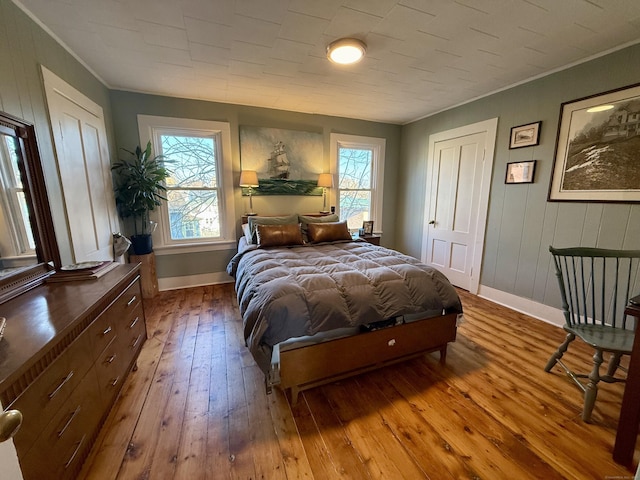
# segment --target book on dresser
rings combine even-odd
[[[121,264],[108,260],[110,261],[102,261],[84,262],[76,264],[67,265],[62,267],[47,279],[48,282],[83,281],[81,280],[96,280],[115,268]]]

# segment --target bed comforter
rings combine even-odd
[[[228,265],[227,272],[236,278],[236,292],[243,321],[245,342],[263,371],[268,371],[271,347],[287,339],[345,327],[352,327],[421,312],[462,313],[462,307],[456,291],[442,273],[421,263],[414,258],[386,248],[372,245],[362,241],[259,249],[254,246],[242,247]]]

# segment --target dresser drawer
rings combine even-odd
[[[137,353],[146,339],[146,329],[144,319],[144,315],[141,304],[137,309],[133,311],[131,316],[125,322],[123,321],[119,326],[119,330],[118,341],[121,346],[123,355],[129,360],[128,364]]]
[[[15,436],[14,441],[19,452],[26,452],[31,446],[46,424],[58,411],[66,401],[92,365],[92,357],[88,339],[85,335],[81,335],[16,399],[11,408],[20,410],[23,415],[23,424]]]
[[[117,323],[117,318],[108,311],[101,314],[90,326],[87,331],[88,338],[90,339],[93,356],[94,361],[99,357],[107,345],[116,337]]]
[[[136,337],[140,334],[144,334],[146,337],[146,330],[142,305],[140,303],[137,308],[133,310],[128,318],[120,322],[119,327],[119,332],[122,337]]]
[[[98,382],[101,394],[105,405],[111,405],[112,401],[119,391],[121,387],[127,372],[128,360],[119,342],[119,336],[107,347],[96,362],[95,367]]]
[[[25,480],[50,478],[60,479],[75,478],[82,464],[83,459],[90,448],[101,419],[103,407],[98,390],[96,376],[92,368],[87,374],[80,385],[72,394],[41,433],[34,445],[24,457],[20,459]]]
[[[109,315],[113,322],[121,324],[123,318],[129,318],[131,314],[138,306],[142,307],[142,294],[139,280],[134,282],[125,290],[120,294],[111,306],[106,313]]]

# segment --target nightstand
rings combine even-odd
[[[360,238],[371,244],[380,246],[380,240],[381,236],[379,235],[364,235],[358,237]]]

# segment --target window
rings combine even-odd
[[[0,238],[0,257],[6,258],[15,258],[23,256],[35,256],[35,243],[30,225],[28,209],[25,194],[20,176],[18,163],[20,152],[20,148],[16,139],[7,135],[0,135],[0,226],[10,234]]]
[[[159,250],[163,247],[188,247],[217,244],[225,248],[235,243],[235,213],[234,209],[230,151],[230,129],[228,123],[139,115],[138,120],[141,136],[141,145],[145,145],[148,140],[152,141],[154,155],[163,155],[169,162],[166,167],[172,172],[166,181],[167,199],[159,210],[157,217],[160,229]]]
[[[337,212],[342,220],[346,220],[350,230],[356,230],[362,227],[363,221],[374,220],[374,231],[379,234],[382,230],[382,209],[385,139],[338,134],[331,134],[331,170],[333,174],[337,174]]]

